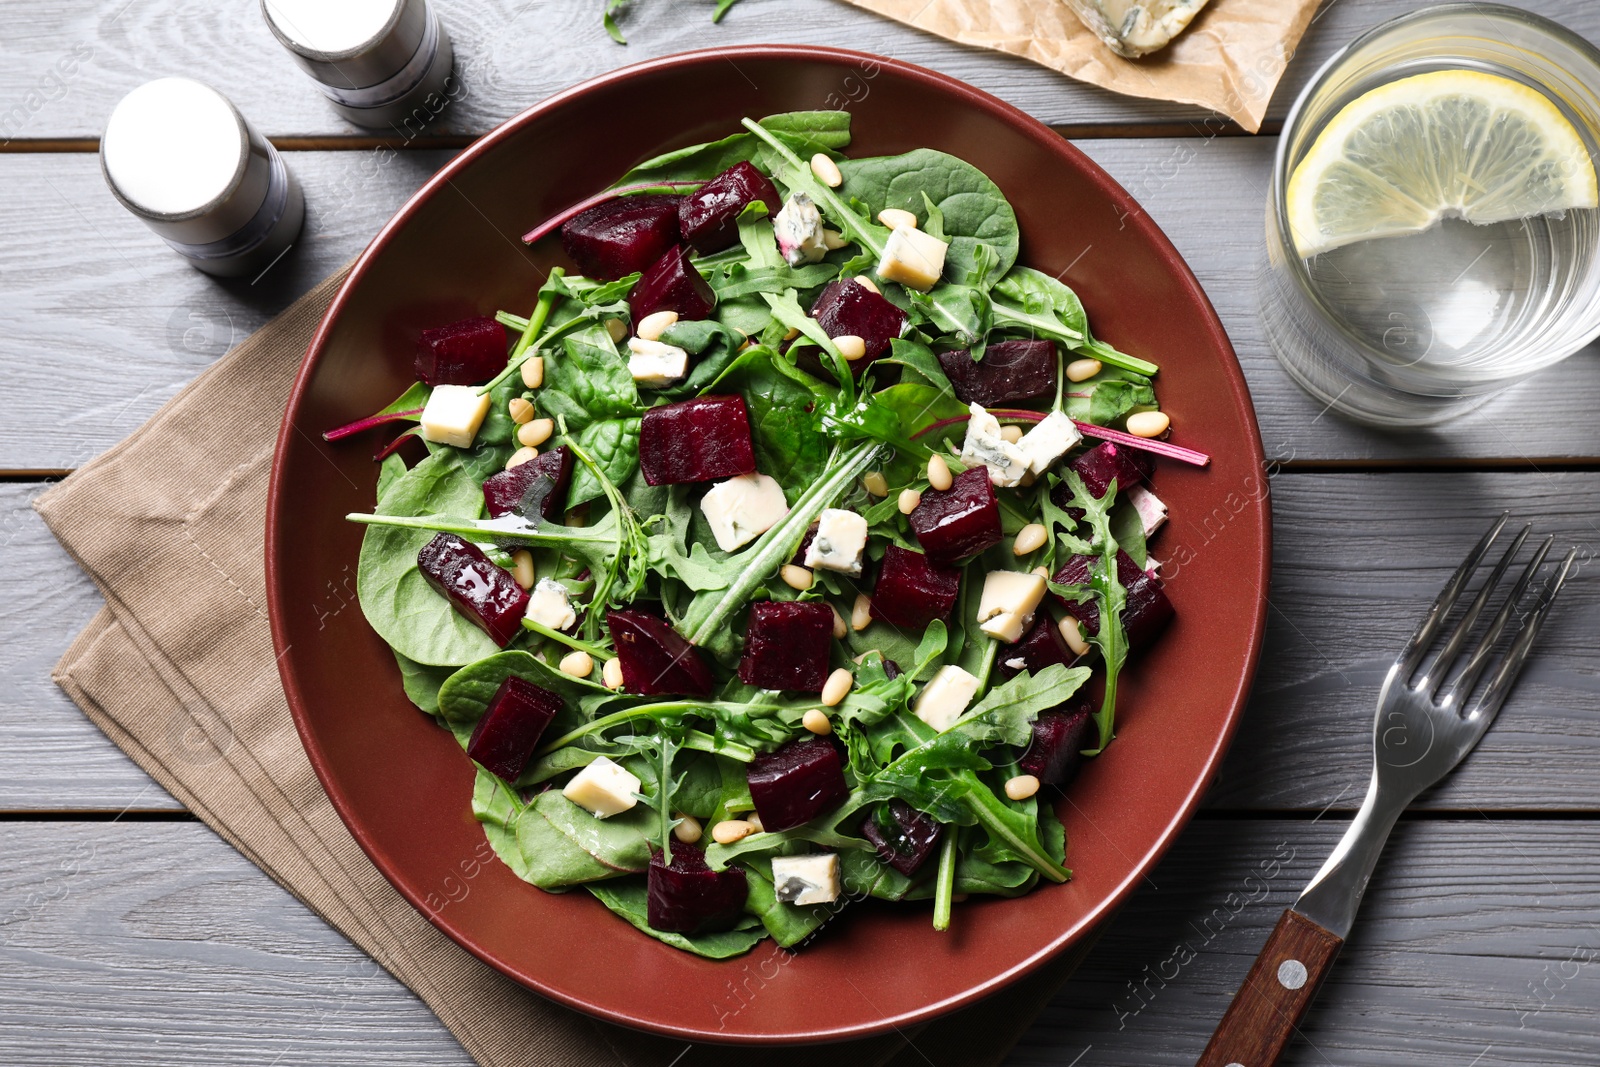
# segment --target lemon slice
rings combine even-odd
[[[1325,128],[1290,176],[1286,201],[1289,225],[1298,254],[1306,258],[1363,239],[1420,233],[1448,216],[1486,224],[1598,205],[1596,173],[1581,135],[1545,95],[1512,79],[1471,70],[1443,70],[1404,78],[1371,90],[1344,107]]]

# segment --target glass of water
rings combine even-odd
[[[1504,387],[1567,357],[1600,335],[1600,210],[1580,208],[1483,225],[1448,216],[1421,232],[1357,240],[1305,258],[1292,236],[1287,196],[1292,174],[1335,115],[1366,93],[1402,78],[1437,71],[1475,71],[1511,79],[1544,95],[1579,134],[1591,162],[1600,152],[1600,52],[1577,35],[1544,18],[1509,7],[1472,2],[1426,8],[1381,24],[1331,58],[1307,86],[1289,115],[1277,150],[1266,214],[1266,256],[1259,278],[1262,316],[1267,335],[1283,365],[1302,387],[1334,410],[1361,421],[1397,427],[1437,423],[1470,409]]]

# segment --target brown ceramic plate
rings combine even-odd
[[[1257,661],[1265,612],[1270,529],[1259,435],[1240,367],[1211,305],[1173,246],[1122,188],[1053,131],[993,97],[930,70],[848,51],[776,46],[699,52],[647,62],[586,83],[533,107],[474,144],[424,186],[377,236],[335,298],[312,343],[280,433],[268,514],[267,567],[272,623],[285,690],[307,752],[339,813],[378,868],[445,933],[505,974],[558,1001],[620,1023],[691,1039],[767,1042],[843,1039],[916,1023],[998,990],[1078,939],[1125,897],[1189,819],[1230,740]],[[600,190],[642,158],[735,131],[742,116],[845,106],[852,112],[855,156],[936,147],[972,162],[997,182],[1016,208],[1024,241],[1020,262],[1060,275],[1082,296],[1097,335],[1162,365],[1157,387],[1180,442],[1214,457],[1206,471],[1163,460],[1154,481],[1174,517],[1155,543],[1178,620],[1126,678],[1115,745],[1088,766],[1060,807],[1074,880],[1011,900],[968,900],[947,934],[932,930],[928,905],[852,905],[810,947],[790,958],[765,942],[747,958],[715,963],[672,949],[636,931],[583,892],[547,895],[490,861],[469,807],[474,770],[452,738],[406,701],[391,652],[355,609],[329,612],[330,591],[349,590],[363,529],[342,516],[371,509],[376,475],[370,440],[326,446],[318,434],[383,406],[412,382],[413,343],[419,329],[469,315],[529,307],[548,267],[562,261],[554,240],[528,251],[517,236],[566,205]]]

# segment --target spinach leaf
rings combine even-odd
[[[671,151],[641,163],[618,180],[615,187],[652,182],[679,181],[707,181],[741,161],[758,161],[762,143],[751,133],[732,134],[719,140]],[[816,153],[840,151],[850,144],[850,114],[845,111],[803,111],[772,115],[760,120],[759,125],[806,158]]]
[[[757,917],[778,945],[786,949],[794,947],[812,935],[848,901],[844,899],[828,904],[800,906],[779,901],[776,896],[770,858],[758,857],[744,864],[749,890],[745,909]]]
[[[417,663],[397,651],[395,655],[401,674],[403,687],[408,697],[422,710],[432,715],[439,715],[439,691],[444,682],[454,673],[454,668],[433,666]]]
[[[878,362],[902,366],[901,383],[925,385],[954,398],[953,386],[933,350],[927,345],[914,339],[898,338],[891,342],[890,354]]]
[[[647,919],[647,891],[644,879],[627,879],[586,886],[590,892],[613,912],[643,932],[671,946],[711,959],[725,959],[745,954],[767,935],[758,917],[751,915],[743,916],[733,929],[721,932],[693,935],[657,931],[649,927]]]
[[[735,366],[719,385],[745,396],[759,471],[777,480],[791,498],[820,479],[828,460],[829,442],[818,430],[815,394],[774,365],[784,357],[769,350]]]
[[[1086,421],[1103,426],[1109,425],[1136,408],[1153,408],[1156,404],[1156,397],[1148,379],[1109,379],[1099,381],[1091,386],[1088,411]]]
[[[596,707],[617,695],[601,685],[561,672],[530,653],[518,649],[494,654],[457,670],[446,679],[438,691],[437,702],[440,716],[448,723],[470,729],[481,718],[494,694],[507,677],[513,676],[555,693],[565,701],[567,709],[558,715],[546,732],[551,736],[576,728]]]
[[[539,406],[548,414],[565,418],[569,431],[579,431],[593,422],[640,415],[643,406],[629,369],[602,325],[591,324],[562,340],[563,357],[546,360],[545,385],[538,393]]]
[[[1093,339],[1081,301],[1069,286],[1058,279],[1031,268],[1015,267],[998,281],[993,290],[993,322],[996,327],[1023,330],[1034,336],[1051,338],[1107,364],[1148,376],[1156,373],[1159,368],[1155,364],[1120,352]]]
[[[593,458],[597,466],[614,484],[627,481],[638,467],[641,419],[637,417],[599,420],[589,424],[576,434],[577,443]],[[576,464],[566,507],[572,508],[604,495],[604,485],[585,463]]]

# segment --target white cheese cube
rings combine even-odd
[[[684,349],[661,342],[635,337],[629,340],[630,357],[628,363],[630,373],[636,384],[650,388],[665,388],[684,378],[688,372],[688,354]]]
[[[806,905],[830,903],[838,899],[841,893],[840,863],[837,853],[811,853],[802,855],[773,857],[772,864],[775,895],[779,901],[797,905]]]
[[[805,555],[805,567],[826,569],[854,576],[862,574],[862,559],[868,535],[868,525],[863,516],[848,510],[829,508],[821,512],[816,533]]]
[[[980,682],[977,678],[959,666],[945,665],[937,671],[914,701],[913,710],[917,717],[939,732],[949,729],[964,713],[977,691]]]
[[[1080,441],[1082,436],[1077,427],[1069,417],[1058,411],[1052,412],[1025,434],[1017,444],[1026,458],[1029,470],[1036,475],[1041,475],[1057,460]]]
[[[1153,535],[1168,519],[1168,506],[1143,485],[1135,485],[1127,491],[1127,498],[1139,516],[1146,536]]]
[[[817,262],[823,259],[827,251],[823,224],[819,211],[806,193],[794,193],[773,219],[774,235],[781,254],[791,266]]]
[[[575,611],[571,604],[567,588],[560,582],[547,578],[542,578],[534,585],[525,613],[525,617],[553,630],[562,631],[574,625],[577,620]]]
[[[977,615],[981,631],[1006,643],[1016,643],[1031,623],[1034,613],[1042,601],[1046,588],[1045,579],[1031,572],[991,571],[986,575]]]
[[[789,510],[782,489],[774,479],[757,472],[728,479],[716,485],[702,497],[700,506],[708,521],[718,545],[724,552],[731,552],[762,534],[782,520]]]
[[[949,244],[914,226],[901,225],[892,229],[876,271],[879,277],[924,292],[928,291],[940,280]]]
[[[1028,460],[1019,445],[1006,441],[1001,435],[999,421],[980,405],[974,402],[969,406],[970,416],[960,458],[968,466],[982,465],[988,469],[991,482],[998,486],[1016,486],[1029,469]]]
[[[423,411],[420,422],[422,435],[425,440],[465,448],[471,447],[489,409],[490,399],[487,394],[479,395],[477,386],[439,385],[433,389]]]
[[[599,756],[571,779],[562,791],[564,797],[602,819],[628,811],[637,804],[641,782],[639,778],[605,756]]]

